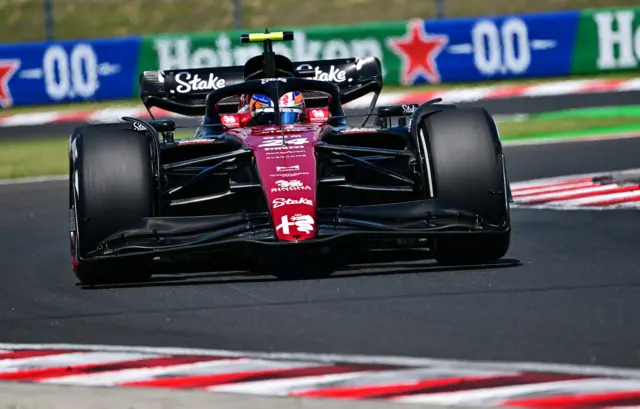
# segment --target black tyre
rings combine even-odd
[[[70,164],[69,193],[70,206],[72,259],[73,269],[78,279],[84,284],[104,284],[148,280],[151,275],[151,268],[145,263],[90,261],[81,259],[90,251],[95,250],[99,243],[108,236],[127,226],[133,221],[152,216],[154,207],[154,179],[150,145],[147,136],[133,130],[122,124],[96,125],[77,128],[71,136],[69,156]]]
[[[489,113],[483,108],[465,108],[463,109],[449,109],[427,116],[419,128],[423,132],[430,165],[433,195],[449,202],[460,208],[477,213],[486,219],[488,223],[495,225],[507,224],[508,228],[505,232],[442,238],[433,241],[432,248],[433,256],[440,264],[474,264],[494,261],[504,256],[509,248],[511,235],[505,163],[497,128],[495,122]],[[422,135],[417,135],[420,143]]]

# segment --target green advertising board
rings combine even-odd
[[[572,64],[572,74],[576,75],[637,70],[640,66],[640,6],[630,8],[598,9],[583,11],[580,16]]]
[[[274,43],[274,51],[287,57],[294,61],[374,56],[379,58],[382,64],[386,84],[398,84],[400,80],[401,61],[399,56],[389,49],[386,42],[389,37],[403,37],[407,30],[407,22],[360,24],[361,25],[298,28],[273,28],[269,31],[294,30],[294,41]],[[242,65],[250,58],[262,52],[262,44],[240,44],[240,35],[243,31],[227,31],[223,32],[213,32],[147,36],[143,38],[140,54],[139,70],[159,70]]]

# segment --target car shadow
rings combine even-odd
[[[79,283],[75,284],[83,290],[101,290],[148,287],[191,286],[249,283],[298,281],[331,280],[370,276],[381,276],[405,274],[470,271],[476,270],[519,267],[523,265],[520,260],[511,258],[504,258],[491,263],[453,266],[441,265],[434,260],[425,258],[425,250],[386,250],[354,255],[349,261],[347,266],[334,271],[327,270],[325,276],[319,277],[306,277],[302,274],[297,278],[278,279],[267,271],[227,270],[212,272],[159,274],[152,276],[149,281],[101,285],[86,285]]]

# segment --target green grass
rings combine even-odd
[[[69,137],[62,138],[35,140],[13,141],[4,141],[0,142],[0,179],[12,179],[25,177],[42,176],[65,174],[68,172],[68,145]]]
[[[601,130],[606,133],[608,128],[618,128],[628,126],[632,126],[640,130],[640,106],[633,107],[620,107],[597,109],[575,110],[534,116],[522,121],[505,121],[498,124],[503,140],[569,132],[578,132],[588,130]],[[0,141],[0,179],[12,179],[16,178],[67,174],[68,137],[63,138],[16,141]],[[193,130],[183,130],[175,133],[177,139],[190,137]]]
[[[54,21],[57,39],[94,38],[98,37],[195,31],[225,30],[233,28],[233,0],[53,0]],[[242,27],[246,29],[262,29],[266,27],[322,25],[329,24],[348,24],[373,21],[392,21],[413,18],[434,18],[436,14],[435,0],[395,0],[391,3],[387,0],[329,0],[305,2],[290,0],[240,0]],[[455,17],[619,6],[638,6],[637,0],[493,0],[489,1],[469,0],[445,0],[444,9],[446,17]],[[5,42],[38,41],[45,38],[43,0],[0,0],[0,39]]]
[[[502,139],[506,140],[514,138],[533,136],[555,133],[561,133],[603,128],[601,129],[626,125],[637,125],[640,131],[640,116],[632,117],[590,118],[568,118],[553,120],[539,119],[527,120],[520,122],[513,122],[509,121],[499,123],[498,126]]]
[[[68,149],[69,137],[57,137],[55,138],[0,141],[0,180],[5,179],[10,179],[68,174]],[[175,133],[176,139],[187,138],[194,134],[192,129],[188,131],[180,131]]]
[[[423,85],[411,87],[393,86],[384,86],[384,92],[401,92],[447,90],[462,88],[468,88],[490,86],[498,85],[503,86],[532,84],[544,82],[592,79],[596,78],[604,80],[609,79],[632,79],[638,77],[639,72],[623,72],[621,73],[612,73],[595,76],[553,77],[541,79],[538,78],[514,79],[498,81],[487,81],[480,83],[450,83],[434,85]],[[137,107],[144,108],[139,98],[133,98],[131,99],[110,101],[70,103],[53,105],[45,105],[23,106],[9,108],[0,110],[0,116],[24,113],[34,113],[38,112],[88,110],[111,108]]]

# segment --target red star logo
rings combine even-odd
[[[8,83],[9,81],[20,66],[20,60],[13,59],[11,60],[0,60],[0,107],[7,108],[13,106],[13,100]]]
[[[440,74],[435,60],[442,50],[448,44],[449,38],[445,35],[431,35],[425,32],[423,20],[413,19],[408,23],[406,36],[399,38],[388,38],[387,43],[388,47],[397,55],[402,59],[402,67],[401,80],[404,85],[411,85],[420,74],[424,75],[430,83],[440,83]]]

